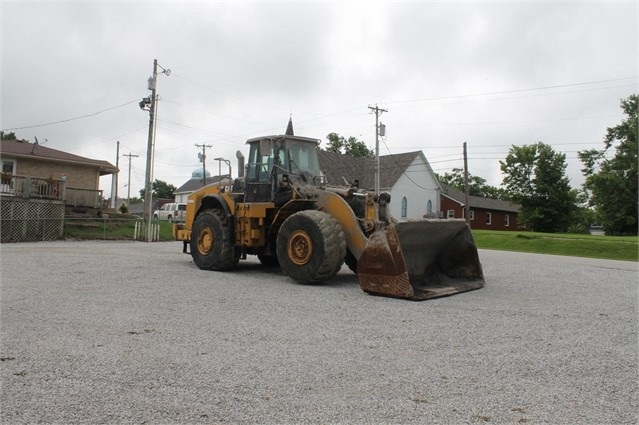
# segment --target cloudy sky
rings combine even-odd
[[[380,116],[388,131],[380,144],[380,154],[422,150],[435,171],[442,174],[463,165],[462,144],[467,141],[470,172],[497,186],[503,178],[498,167],[511,146],[543,142],[566,155],[573,188],[583,183],[576,151],[601,147],[606,128],[622,122],[620,100],[638,91],[638,2],[533,2],[389,2],[224,2],[18,1],[2,0],[1,128],[33,142],[35,137],[48,147],[116,164],[116,142],[120,141],[120,155],[140,155],[131,161],[131,196],[144,187],[149,115],[137,105],[148,94],[147,80],[152,73],[154,58],[170,75],[160,74],[157,84],[159,98],[154,177],[180,187],[199,165],[197,145],[212,145],[207,151],[207,169],[218,173],[217,156],[229,159],[237,176],[235,151],[246,152],[245,140],[257,136],[283,133],[291,115],[296,134],[324,140],[329,132],[356,138],[375,148],[375,119],[369,105],[389,110]],[[119,196],[127,194],[128,157],[120,157]],[[102,178],[101,187],[110,197],[111,178]]]

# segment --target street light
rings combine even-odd
[[[219,172],[218,174],[220,183],[221,185],[221,164],[223,160],[228,166],[229,168],[229,183],[230,181],[232,172],[231,168],[231,164],[230,161],[225,159],[221,157],[217,157],[219,158],[214,158],[214,160],[218,161],[219,167]]]

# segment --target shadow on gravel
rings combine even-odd
[[[357,276],[353,273],[349,272],[347,273],[343,273],[339,274],[328,281],[321,284],[322,286],[331,287],[355,286],[359,287]]]
[[[278,275],[288,279],[279,266],[268,266],[258,263],[244,262],[240,262],[236,268],[224,273],[240,273],[247,276],[264,276],[262,275],[274,276]],[[345,286],[359,286],[357,277],[353,272],[343,270],[328,281],[316,284],[308,284],[312,286],[340,287]]]

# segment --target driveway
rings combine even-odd
[[[345,267],[328,285],[308,286],[292,283],[277,269],[263,267],[255,260],[242,261],[236,271],[224,273],[198,270],[177,242],[152,243],[96,241],[1,244],[0,329],[1,423],[348,423],[352,424],[499,423],[606,424],[638,423],[638,319],[637,263],[480,250],[487,286],[483,289],[436,300],[417,302],[370,296],[360,290],[355,276]]]

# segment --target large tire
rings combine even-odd
[[[340,224],[326,212],[314,210],[296,212],[286,219],[282,225],[277,237],[277,256],[281,267],[285,274],[300,283],[318,283],[323,282],[335,276],[341,268],[346,254],[346,247],[345,236]]]
[[[222,270],[227,270],[236,266],[238,262],[238,258],[234,255],[234,237],[232,224],[221,210],[206,210],[196,217],[191,234],[190,247],[191,254],[195,264],[201,269]]]

